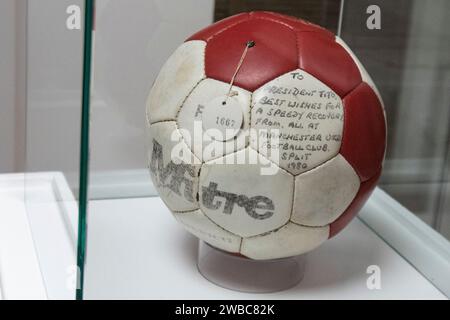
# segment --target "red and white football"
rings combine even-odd
[[[342,230],[359,211],[375,187],[381,172],[386,143],[386,125],[382,100],[368,73],[342,39],[323,28],[302,20],[270,12],[251,12],[236,15],[218,22],[196,33],[179,46],[163,66],[150,92],[146,108],[149,137],[149,166],[152,179],[162,199],[178,221],[190,232],[214,247],[254,259],[272,259],[298,255],[312,250]],[[228,132],[222,137],[211,133],[215,128],[217,133]]]

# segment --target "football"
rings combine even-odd
[[[342,230],[359,211],[375,187],[382,169],[386,144],[386,127],[383,103],[373,82],[363,66],[342,39],[325,29],[305,21],[271,12],[250,12],[236,15],[220,21],[194,34],[178,47],[163,66],[150,91],[146,107],[146,117],[148,129],[148,163],[152,180],[161,198],[179,222],[190,232],[215,248],[259,260],[274,259],[298,255],[311,251]]]

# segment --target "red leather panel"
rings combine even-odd
[[[206,48],[205,67],[207,77],[226,82],[230,82],[245,48],[247,41],[251,40],[255,41],[255,46],[249,49],[246,57],[235,80],[235,85],[248,90],[253,91],[267,82],[285,73],[297,68],[297,55],[296,40],[294,32],[289,28],[284,25],[279,23],[261,19],[255,18],[242,22],[218,34],[209,40]]]
[[[271,12],[252,12],[242,13],[222,20],[194,34],[187,40],[203,40],[207,42],[205,57],[205,70],[207,77],[226,82],[230,81],[247,41],[252,39],[257,45],[250,49],[246,58],[235,80],[236,85],[251,91],[255,90],[265,83],[287,72],[299,67],[313,75],[326,84],[342,97],[362,82],[358,68],[346,50],[336,43],[334,36],[330,31],[305,21],[291,17]]]
[[[376,185],[379,179],[381,173],[381,169],[374,177],[364,182],[362,182],[359,190],[356,196],[352,202],[343,214],[336,220],[330,224],[330,229],[329,238],[333,237],[348,225],[349,223],[358,213],[370,196]]]
[[[319,26],[295,17],[283,15],[278,13],[273,12],[261,11],[256,12],[250,12],[250,16],[255,18],[259,18],[276,21],[285,24],[291,28],[296,31],[314,32],[318,32],[329,37],[334,40],[334,34],[328,30]]]
[[[247,20],[249,17],[249,13],[243,13],[228,17],[213,24],[199,31],[187,39],[186,41],[195,40],[201,40],[208,41],[216,34],[231,26],[238,24],[243,21]]]
[[[341,148],[340,152],[353,167],[360,177],[361,181],[365,181],[371,178],[380,170],[384,156],[386,140],[386,133],[384,113],[380,102],[373,90],[365,83],[363,83],[343,99],[344,107],[344,127]]]
[[[358,68],[354,61],[344,48],[334,41],[334,37],[331,42],[326,33],[301,32],[297,32],[299,55],[299,64],[300,68],[311,74],[335,91],[339,96],[343,97],[363,81]]]

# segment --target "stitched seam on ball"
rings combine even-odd
[[[359,71],[362,82],[366,82],[363,77],[364,73],[368,75],[368,74],[361,62],[355,54],[348,46],[344,41],[344,40],[336,35],[335,36],[334,40],[336,44],[337,44],[343,49],[345,50],[357,67],[358,71]],[[340,42],[338,42],[337,38],[338,40],[339,38]]]
[[[241,240],[249,237],[244,237],[233,232],[229,230],[228,230],[221,226],[217,223],[203,211],[201,207],[198,209],[214,224],[225,231],[240,238]],[[200,182],[200,178],[199,181],[199,193],[200,191],[200,186],[201,188]],[[286,222],[289,223],[289,222],[290,221]]]
[[[348,128],[348,121],[346,121],[346,116],[345,116],[347,108],[346,104],[344,100],[344,99],[359,87],[362,83],[355,88],[342,98],[342,103],[344,118],[343,122],[342,139],[341,144],[339,149],[339,153],[341,153],[343,148],[345,144],[344,138],[345,136],[345,134]],[[361,181],[362,181],[361,176],[357,173]],[[348,162],[347,158],[344,157],[346,156],[343,156],[346,160]]]
[[[323,228],[329,227],[330,224],[328,224],[321,226],[313,226],[301,224],[293,221],[290,221],[291,223],[302,227],[314,229]]]
[[[205,159],[203,163],[207,165],[229,165],[225,163],[221,164],[217,164],[216,161],[222,158],[224,161],[226,157],[231,155],[235,155],[239,152],[246,149],[245,147],[244,147],[230,153],[226,154],[211,158],[211,159],[206,160]]]
[[[242,236],[239,235],[227,230],[218,224],[209,217],[202,209],[200,203],[200,194],[199,196],[199,201],[198,199],[199,209],[207,219],[208,219],[214,224],[220,228],[231,234],[232,234],[241,238],[242,241]],[[201,167],[199,171],[198,178],[198,193],[202,192],[201,191],[200,175],[204,165],[208,165],[206,163],[202,163]]]
[[[189,145],[186,142],[186,141],[183,136],[178,125],[177,121],[173,120],[161,120],[150,124],[149,128],[150,130],[151,126],[155,125],[160,123],[173,122],[179,135],[181,139],[180,140],[184,143],[191,154],[200,164],[200,166],[202,162],[195,154],[191,149]],[[196,164],[192,165],[195,166],[195,165]]]
[[[294,31],[296,45],[297,57],[297,66],[300,70],[300,64],[301,66],[300,61],[301,57],[300,53],[299,36],[297,31]]]
[[[252,128],[252,114],[254,106],[253,102],[254,92],[251,92],[250,95],[249,115],[249,122],[248,126],[249,128],[249,132],[251,132]],[[246,142],[245,147],[244,149],[248,147],[250,147],[251,143],[251,135],[248,136],[248,141]]]
[[[238,239],[239,243],[238,251],[227,251],[229,252],[233,252],[240,253],[242,242],[243,237],[242,237],[231,232],[225,229],[218,225],[213,221],[199,208],[199,209],[192,210],[188,211],[172,211],[172,213],[176,214],[180,214],[182,215],[186,213],[186,214],[193,213],[199,211],[200,211],[200,213],[215,225],[226,232],[234,236],[236,236],[240,239]],[[186,227],[190,227],[189,224],[184,223],[178,220],[177,217],[175,217],[182,225]],[[204,240],[202,241],[209,242],[205,240]],[[225,249],[220,249],[223,250]]]
[[[297,26],[291,25],[289,23],[282,21],[277,20],[278,15],[271,12],[266,13],[274,17],[273,18],[265,17],[256,17],[252,19],[258,19],[271,21],[277,23],[284,25],[289,28],[295,32],[309,32],[321,34],[321,32],[319,31],[329,32],[333,34],[331,31],[319,25],[316,25],[307,21],[302,19],[296,18],[288,19],[292,21],[292,23],[296,23],[297,21],[306,25],[312,26],[321,29],[319,30],[303,30]],[[282,16],[281,13],[280,16]]]
[[[199,210],[201,211],[208,220],[221,229],[231,234],[240,238],[241,240],[243,237],[233,232],[228,230],[221,226],[213,220],[200,208]]]
[[[293,176],[295,179],[295,175],[294,175],[285,169],[283,168],[278,164],[274,161],[269,158],[261,153],[260,151],[254,148],[253,148],[250,144],[248,148],[253,150],[259,154],[262,157],[266,159],[270,162],[275,165],[280,169],[291,176]]]
[[[264,20],[276,23],[284,26],[291,30],[295,30],[297,29],[293,26],[292,26],[285,22],[277,20],[276,18],[264,17],[252,17],[251,15],[251,19],[254,20]]]
[[[341,98],[342,102],[343,106],[344,105],[344,101],[343,100],[352,93],[363,84],[367,84],[363,79],[362,81],[353,87],[347,92],[341,96],[332,90],[335,94]],[[358,67],[358,72],[360,72],[359,69]],[[362,76],[360,76],[361,78],[362,80]],[[352,61],[354,61],[353,58]],[[318,79],[319,81],[321,80],[319,79]],[[339,43],[338,44],[339,46]]]
[[[296,174],[292,173],[281,167],[281,165],[276,163],[266,156],[262,154],[255,148],[249,143],[248,147],[250,147],[257,152],[270,161],[276,165],[281,169],[287,172],[295,177],[307,172],[308,172],[322,165],[331,160],[339,154],[342,148],[343,136],[344,131],[345,127],[345,110],[343,111],[344,117],[344,121],[342,133],[342,139],[340,142],[339,148],[336,153],[331,156],[331,158],[321,163],[320,163],[313,167],[301,172]],[[275,80],[281,77],[290,72],[297,70],[297,69],[291,71],[290,71],[278,76],[275,78],[267,82],[262,86],[256,90],[255,91],[259,90],[270,82]],[[345,108],[343,99],[341,99],[341,102],[343,109]],[[254,107],[252,103],[250,107],[250,111],[251,113]],[[251,115],[250,117],[250,128],[254,128],[252,126],[251,119]],[[300,68],[297,68],[299,69],[310,75],[308,72]],[[333,92],[334,93],[338,96],[334,91],[330,88]],[[324,85],[328,88],[329,88],[325,83]],[[320,81],[323,84],[319,79],[316,80]],[[253,91],[252,94],[253,96]]]
[[[193,204],[196,204],[198,208],[193,210],[183,211],[178,211],[172,210],[172,212],[179,213],[191,212],[196,210],[200,210],[200,205],[198,199],[197,201],[197,196],[199,192],[200,183],[199,178],[202,165],[201,160],[195,155],[186,142],[184,138],[179,129],[178,123],[175,121],[171,120],[169,121],[160,121],[152,124],[168,122],[174,122],[175,128],[180,136],[181,140],[185,145],[193,157],[200,162],[200,166],[199,170],[197,174],[197,180],[198,182],[197,187],[196,202]],[[198,165],[193,164],[194,169]]]
[[[203,159],[204,162],[202,163],[209,164],[216,164],[215,161],[220,159],[222,158],[226,158],[226,157],[237,153],[241,151],[246,149],[248,147],[244,145],[242,148],[239,148],[230,153],[224,153],[224,154],[209,158],[208,160]],[[234,142],[235,141],[238,139],[234,138]]]
[[[319,31],[315,30],[303,30],[297,29],[295,30],[299,33],[312,33],[323,34]],[[333,35],[334,35],[331,31],[327,29],[320,26],[318,27],[322,28],[325,31],[329,32]]]
[[[371,86],[365,80],[364,82],[363,74],[363,70],[368,75],[370,80],[373,82],[373,81],[368,74],[361,62],[356,56],[354,53],[343,40],[343,39],[335,35],[334,42],[339,46],[346,52],[356,66],[358,70],[361,80],[361,82],[354,87],[341,98],[343,99],[349,94],[362,84],[365,83],[369,85],[370,88]],[[336,42],[336,38],[339,38],[345,45],[345,46],[337,41]],[[375,95],[376,93],[374,89]]]
[[[174,122],[175,128],[175,130],[177,130],[180,137],[183,142],[193,157],[200,162],[200,166],[198,175],[196,176],[199,177],[200,173],[201,166],[202,166],[201,162],[196,156],[190,149],[189,146],[184,139],[179,129],[177,122],[172,120],[168,121],[164,121],[164,120],[151,124],[153,125],[154,124],[168,122]],[[198,201],[197,201],[193,204],[196,204],[198,208],[190,210],[182,211],[171,210],[172,212],[177,213],[183,213],[192,212],[198,210],[200,210],[200,205]],[[200,183],[198,177],[198,189]],[[193,164],[194,169],[197,165]]]
[[[175,118],[177,123],[178,123],[178,119],[179,113],[180,113],[182,108],[186,101],[192,93],[198,86],[198,85],[208,77],[205,76],[201,78],[188,93],[184,98],[180,106],[178,106],[178,110],[177,110]]]
[[[353,205],[356,199],[362,188],[362,184],[374,178],[378,175],[381,174],[382,166],[381,166],[379,170],[374,174],[374,176],[369,179],[365,181],[361,181],[361,178],[360,181],[360,185],[356,195],[355,196],[350,203],[340,215],[332,222],[328,225],[330,228],[330,233],[331,231],[331,225],[333,224],[345,214],[346,214],[348,209]],[[355,214],[351,220],[357,216]],[[335,235],[339,233],[340,231],[339,232],[334,234]],[[373,192],[374,188],[372,191]],[[364,221],[363,222],[364,224]]]
[[[300,63],[299,65],[295,70],[289,71],[267,82],[269,82],[275,80],[280,77],[283,76],[288,73],[293,71],[300,70],[302,71],[313,78],[321,84],[326,87],[338,97],[341,101],[341,102],[343,106],[343,100],[348,94],[348,93],[343,97],[342,97],[331,88],[328,84],[324,83],[321,79],[314,75],[309,72],[300,66]],[[359,83],[355,88],[351,89],[351,91],[355,90],[356,88],[357,87],[363,83]],[[264,84],[265,85],[268,83]]]
[[[296,190],[296,178],[297,177],[293,176],[293,189],[292,196],[291,207],[291,211],[288,221],[291,221],[293,215],[294,209],[295,192]]]
[[[243,238],[244,240],[247,239],[254,239],[259,237],[263,237],[273,233],[275,233],[279,231],[283,228],[287,227],[288,224],[292,224],[300,226],[306,228],[317,229],[329,227],[329,225],[315,227],[313,226],[309,226],[303,225],[290,221],[289,221],[280,227],[270,231],[257,235],[249,237]]]
[[[198,160],[199,164],[193,164],[193,166],[199,165],[201,166],[202,164],[202,160],[198,158],[190,147],[187,143],[184,137],[181,132],[180,128],[177,122],[175,122],[175,126],[177,131],[181,138],[181,139],[191,154],[195,159],[196,160]]]
[[[207,79],[205,76],[204,78],[200,79],[185,97],[181,105],[178,109],[177,113],[175,117],[175,124],[183,142],[184,142],[188,149],[197,160],[201,163],[202,163],[203,158],[202,154],[200,159],[198,156],[197,156],[192,148],[194,146],[187,144],[186,140],[180,130],[180,126],[178,122],[180,111],[181,113],[182,108],[186,101],[192,93],[198,86],[201,82]]]
[[[205,54],[207,42],[203,40],[191,40],[183,43],[183,45],[190,42],[198,42],[196,41],[203,42],[205,45],[202,50],[203,64],[203,75],[201,79],[195,84],[193,89],[189,91],[187,95],[183,100],[181,106],[185,103],[184,102],[191,93],[202,80],[206,79]],[[148,100],[146,103],[146,111],[147,125],[150,125],[154,123],[161,122],[163,122],[159,120],[152,122],[151,123],[149,111],[147,107],[148,103]],[[151,92],[160,75],[159,73],[151,86],[150,91],[149,98],[151,94]],[[177,114],[178,116],[179,111],[181,107],[177,110]],[[172,53],[172,55],[168,58],[170,59],[174,53]],[[174,121],[176,121],[177,117],[176,115]],[[176,49],[178,50],[180,47]],[[164,65],[163,68],[164,70]],[[160,72],[162,71],[161,69]]]
[[[149,127],[150,127],[152,123],[151,124],[149,113],[149,111],[146,105],[145,115],[146,117],[146,126]]]
[[[200,167],[197,174],[197,187],[196,200],[200,210],[201,210],[200,207],[200,177],[201,173],[204,163],[201,163]]]
[[[342,96],[342,98],[340,95],[341,99],[342,100],[343,100],[350,94],[357,89],[360,85],[364,84],[368,84],[363,81],[361,82],[356,85]],[[337,95],[339,96],[338,93]]]
[[[294,175],[296,177],[306,173],[308,173],[314,170],[318,169],[329,162],[336,158],[340,153],[340,148],[338,151],[327,160],[313,167],[308,169],[308,170],[302,172]]]
[[[292,69],[283,73],[275,75],[274,77],[270,78],[263,84],[252,92],[255,92],[259,90],[270,83],[271,82],[280,78],[285,75],[295,71],[299,69],[307,73],[312,76],[312,75],[307,72],[304,70],[298,67],[294,68],[296,69]]]
[[[362,183],[366,182],[372,179],[378,175],[382,170],[383,168],[383,164],[380,164],[377,168],[375,172],[375,174],[374,174],[368,178],[364,180],[362,180],[360,176],[357,174],[359,178],[361,183]],[[355,171],[356,173],[356,171],[350,163],[349,163]]]
[[[181,211],[175,210],[171,210],[173,214],[174,213],[177,214],[192,213],[197,211],[201,209],[199,208],[195,208],[197,209],[187,210],[179,210]]]
[[[244,239],[253,239],[259,237],[263,237],[268,235],[279,231],[283,228],[287,226],[287,225],[292,222],[288,220],[287,222],[280,226],[276,228],[257,235],[252,236],[243,238]]]
[[[227,26],[228,27],[224,27],[226,28],[221,29],[212,35],[208,38],[205,40],[208,42],[210,41],[217,36],[233,27],[238,25],[249,20],[250,16],[247,12],[246,16],[246,17],[247,18],[242,20]],[[206,52],[206,49],[205,50]],[[206,65],[205,66],[206,68]]]
[[[157,120],[159,121],[152,122],[148,124],[150,128],[153,124],[154,125],[160,123],[168,122],[172,122],[176,123],[176,120]]]
[[[292,222],[289,218],[282,226],[281,224],[281,226],[269,231],[253,236],[248,237],[244,237],[231,231],[226,229],[217,223],[205,213],[202,209],[200,205],[200,196],[198,201],[199,209],[191,210],[185,212],[191,212],[199,210],[203,213],[203,215],[215,225],[221,229],[235,236],[239,237],[241,242],[239,247],[239,251],[237,252],[241,252],[242,245],[243,239],[247,239],[266,235],[279,230],[288,224]],[[198,189],[198,193],[200,193],[201,184],[200,183],[200,177],[201,169],[199,170],[198,179],[199,185]],[[175,213],[185,213],[180,211],[181,212],[172,211]],[[294,199],[294,194],[292,194],[292,199]],[[295,185],[295,180],[293,176],[294,182]],[[202,164],[201,168],[202,168],[204,164]]]
[[[319,25],[314,24],[306,20],[296,17],[289,16],[285,16],[279,13],[273,12],[268,12],[266,13],[276,18],[283,18],[293,23],[301,23],[305,25],[306,26],[310,26],[318,28],[324,31],[330,32],[329,30]],[[298,29],[300,28],[296,26],[292,26],[292,28],[299,31],[308,32],[319,32],[315,30],[304,30]]]
[[[239,249],[238,253],[242,254],[242,250],[243,240],[244,238],[241,237],[240,242]]]
[[[383,169],[383,163],[385,159],[387,151],[387,124],[386,120],[385,111],[382,102],[377,95],[375,91],[367,82],[363,81],[359,84],[349,92],[343,97],[342,98],[342,104],[344,111],[344,122],[342,135],[342,139],[339,151],[339,153],[341,153],[344,143],[344,135],[346,128],[346,122],[345,111],[346,107],[344,101],[345,98],[352,93],[359,87],[365,84],[368,85],[376,96],[380,103],[384,115],[385,129],[385,138],[383,160],[376,172],[375,174],[368,178],[363,180],[361,176],[356,171],[344,155],[341,154],[347,162],[349,162],[350,166],[354,169],[360,179],[361,182],[365,182],[375,177],[379,171],[379,169]]]
[[[207,41],[203,41],[205,42],[205,45],[202,51],[203,70],[204,80],[206,77],[206,49],[208,44]],[[198,86],[198,83],[197,84]]]

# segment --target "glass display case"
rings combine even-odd
[[[0,4],[1,43],[5,53],[0,62],[0,86],[2,107],[0,118],[0,299],[25,298],[76,299],[447,299],[450,295],[450,43],[450,33],[445,20],[450,13],[450,2],[443,0],[318,0],[135,0],[131,1],[85,0],[3,0]],[[193,34],[215,22],[240,12],[271,11],[303,19],[323,27],[342,38],[371,76],[383,99],[387,125],[387,149],[381,178],[376,189],[357,217],[338,235],[307,255],[304,279],[292,289],[270,294],[243,293],[224,289],[206,280],[197,270],[198,239],[188,233],[175,221],[159,196],[149,174],[145,105],[151,88],[163,64],[177,47]]]
[[[0,299],[75,299],[78,273],[76,258],[79,208],[83,206],[78,193],[87,187],[80,179],[81,126],[82,56],[83,30],[72,32],[67,29],[62,14],[73,1],[5,1],[0,2],[1,28],[1,66],[0,170]]]
[[[135,1],[128,3],[97,0],[95,65],[91,111],[91,150],[89,230],[89,254],[86,267],[86,297],[91,299],[128,297],[143,298],[183,298],[189,294],[182,287],[198,287],[194,297],[241,297],[210,288],[197,276],[195,268],[196,240],[186,235],[169,220],[161,218],[163,207],[147,173],[145,122],[143,108],[152,84],[164,62],[177,46],[198,30],[216,21],[241,12],[252,11],[272,11],[301,18],[322,26],[339,35],[352,49],[374,80],[384,101],[388,126],[388,148],[382,177],[379,186],[352,226],[354,230],[345,231],[326,248],[319,248],[309,263],[320,271],[305,274],[304,286],[324,284],[323,297],[333,297],[332,293],[326,294],[327,283],[325,273],[330,274],[330,282],[350,275],[335,271],[343,267],[340,261],[328,269],[319,264],[333,256],[333,249],[349,256],[350,261],[361,260],[355,270],[365,275],[370,265],[379,266],[391,283],[383,294],[368,290],[362,297],[428,297],[425,293],[407,293],[406,282],[400,277],[395,281],[395,262],[385,261],[373,242],[357,247],[355,239],[375,237],[396,253],[409,269],[411,265],[437,289],[435,297],[423,286],[421,292],[429,292],[429,298],[438,297],[441,291],[448,295],[450,289],[446,281],[450,259],[448,209],[449,123],[448,41],[450,36],[445,25],[445,17],[450,9],[445,1],[436,2],[407,0],[394,3],[387,1],[251,1],[206,0],[202,1]],[[155,276],[174,278],[170,291]],[[293,290],[285,297],[302,299],[302,294]],[[116,21],[134,21],[117,27]],[[103,271],[105,262],[109,267],[108,272]]]

